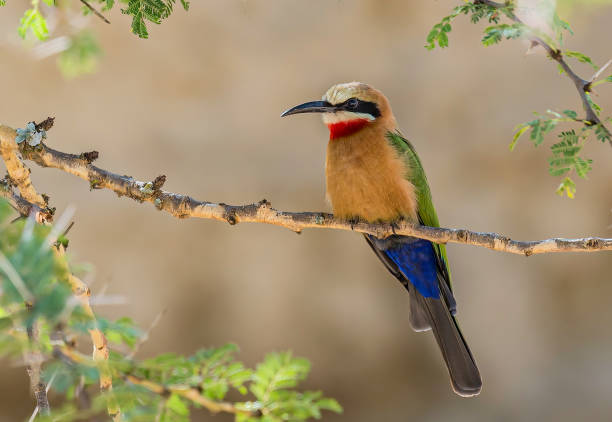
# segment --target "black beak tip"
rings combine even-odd
[[[290,115],[304,113],[318,113],[333,112],[337,109],[333,105],[326,101],[311,101],[291,108],[283,112],[280,117],[284,117]]]

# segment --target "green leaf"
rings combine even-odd
[[[577,119],[577,112],[572,110],[563,110],[563,114],[567,116],[568,118],[573,119]]]
[[[122,14],[132,15],[132,23],[131,28],[133,33],[137,35],[141,38],[148,38],[148,32],[146,27],[145,20],[157,24],[161,23],[162,20],[167,18],[172,12],[176,0],[127,0],[127,8],[121,10]],[[181,4],[186,11],[189,7],[188,0],[181,0]]]
[[[595,126],[595,132],[597,139],[601,141],[602,142],[607,142],[605,141],[611,142],[612,138],[610,132],[601,124],[599,124]]]
[[[527,124],[520,126],[520,129],[516,132],[510,145],[509,146],[510,151],[513,151],[516,145],[518,140],[530,127],[528,124]]]
[[[522,36],[524,31],[524,25],[516,23],[514,24],[501,24],[487,27],[484,32],[486,32],[482,40],[483,45],[490,46],[499,42],[504,38],[509,39],[516,39]]]
[[[319,408],[335,412],[336,413],[340,413],[344,412],[342,407],[338,402],[338,401],[332,398],[322,398],[316,402]]]
[[[265,403],[269,400],[272,392],[282,389],[291,388],[295,387],[299,381],[303,380],[307,375],[310,369],[310,365],[307,360],[298,358],[293,358],[290,352],[278,353],[268,354],[263,362],[257,365],[255,373],[253,375],[253,382],[250,387],[250,389],[257,399]]]
[[[593,101],[591,96],[590,93],[585,93],[585,95],[589,104],[593,109],[596,113],[598,115],[599,115],[601,111],[601,107]]]
[[[189,413],[189,408],[183,400],[176,394],[172,394],[166,402],[166,407],[174,412],[178,415],[184,416],[188,416],[190,412]]]
[[[103,8],[102,9],[103,11],[107,11],[111,10],[114,6],[115,2],[115,0],[105,0],[105,4]]]
[[[44,3],[51,7],[55,6],[55,0],[43,0]]]
[[[563,180],[557,189],[556,192],[558,195],[562,196],[565,194],[568,198],[573,199],[575,195],[576,191],[576,187],[574,182],[573,182],[571,178],[567,177],[563,179]]]
[[[565,56],[570,57],[576,58],[579,62],[588,64],[591,65],[596,71],[599,67],[593,63],[591,58],[588,56],[584,54],[577,51],[566,50],[564,53]]]
[[[556,12],[553,15],[553,19],[552,26],[557,36],[557,40],[558,40],[560,44],[563,44],[563,39],[564,31],[569,32],[572,36],[574,33],[570,26],[568,22],[562,19],[558,16]]]
[[[589,159],[585,160],[578,156],[583,146],[579,144],[579,138],[573,129],[572,131],[563,132],[558,136],[563,140],[551,146],[551,150],[553,154],[549,159],[549,173],[553,176],[561,176],[573,170],[581,177],[585,178],[587,174],[591,169],[592,160]]]

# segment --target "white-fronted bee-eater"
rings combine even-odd
[[[387,98],[379,91],[363,83],[352,82],[332,86],[319,101],[307,102],[285,111],[282,116],[303,113],[321,113],[330,134],[327,150],[326,171],[326,188],[336,217],[350,221],[358,221],[394,223],[403,220],[439,228],[439,223],[424,170],[413,146],[399,131]],[[366,241],[391,274],[397,278],[410,293],[410,324],[415,331],[432,330],[449,372],[452,388],[460,396],[475,396],[481,391],[482,381],[473,356],[455,320],[456,304],[452,291],[449,265],[445,246],[409,236],[394,235],[384,239],[365,234]]]

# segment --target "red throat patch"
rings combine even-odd
[[[363,128],[369,123],[369,119],[355,119],[351,120],[343,121],[340,122],[327,124],[330,132],[330,140],[331,140],[351,135],[355,133]]]

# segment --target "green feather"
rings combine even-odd
[[[391,145],[396,151],[401,160],[403,160],[408,170],[405,178],[414,185],[417,199],[418,209],[418,216],[421,224],[432,227],[440,227],[439,221],[434,207],[432,198],[426,175],[416,151],[411,143],[398,132],[387,132],[387,139]],[[449,286],[450,286],[450,270],[445,245],[432,242],[436,252],[446,273]]]

